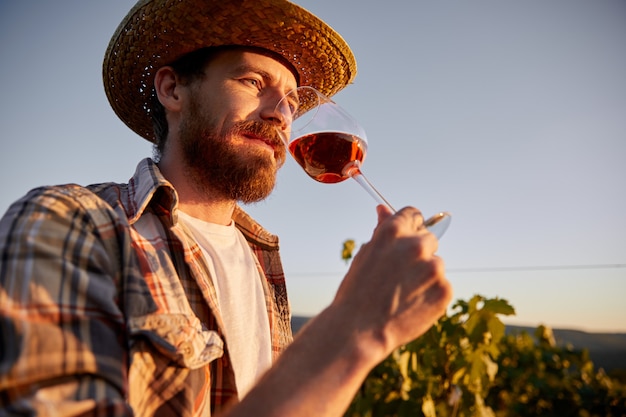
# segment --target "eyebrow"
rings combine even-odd
[[[264,70],[259,67],[247,64],[237,67],[233,70],[233,74],[237,75],[241,75],[246,73],[251,72],[255,73],[261,76],[266,82],[270,82],[274,79],[270,73]]]

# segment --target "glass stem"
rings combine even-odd
[[[360,165],[359,161],[354,161],[345,167],[342,173],[351,177],[363,187],[377,203],[387,206],[391,211],[395,213],[396,211],[393,207],[378,191],[369,181],[363,174],[360,169]]]
[[[391,205],[377,190],[362,173],[360,169],[360,163],[357,161],[354,162],[346,166],[343,171],[344,175],[349,176],[359,183],[377,203],[387,206],[394,214],[397,211]],[[449,226],[451,219],[450,213],[444,212],[440,212],[424,221],[424,226],[438,238],[441,238]]]

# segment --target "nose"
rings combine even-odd
[[[268,104],[261,110],[261,117],[264,121],[273,125],[278,133],[283,142],[287,145],[290,135],[292,117],[289,105],[286,101],[281,99],[283,98],[279,96],[277,100],[268,100]]]
[[[292,107],[284,95],[276,95],[276,96],[268,100],[261,112],[261,117],[266,121],[271,123],[278,128],[282,130],[286,130],[290,127],[293,118],[292,111]]]

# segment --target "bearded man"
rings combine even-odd
[[[271,191],[286,154],[280,133],[289,130],[290,119],[276,108],[281,98],[300,85],[312,86],[330,96],[349,84],[356,76],[356,64],[350,48],[334,30],[309,12],[284,0],[141,0],[128,14],[113,36],[103,64],[105,89],[114,111],[134,132],[156,144],[156,158],[142,160],[127,184],[68,185],[37,188],[12,205],[0,222],[0,313],[3,350],[0,356],[0,415],[125,416],[341,416],[369,371],[395,348],[423,334],[446,309],[452,292],[436,253],[437,239],[424,228],[420,211],[408,207],[395,214],[379,205],[379,222],[370,240],[357,254],[332,303],[309,323],[293,341],[285,280],[278,252],[278,240],[247,215],[237,204],[263,200]]]

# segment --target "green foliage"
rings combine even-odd
[[[496,376],[497,365],[494,361],[500,353],[498,343],[504,335],[505,327],[497,316],[501,314],[514,314],[514,309],[503,299],[486,299],[477,295],[468,302],[458,301],[453,307],[451,315],[444,316],[423,336],[407,345],[400,348],[373,370],[347,412],[346,416],[465,416],[489,416],[493,414],[483,401]]]
[[[344,242],[342,246],[341,258],[346,262],[347,262],[353,257],[353,253],[356,246],[355,240],[349,239],[345,241]]]
[[[610,378],[602,371],[595,370],[586,350],[574,350],[571,346],[563,347],[556,346],[551,330],[541,325],[535,332],[535,339],[526,333],[506,336],[500,344],[502,353],[498,362],[499,371],[486,400],[498,410],[497,416],[520,415],[547,416],[626,416],[626,388],[617,381]]]
[[[467,302],[460,300],[453,306],[450,315],[445,315],[422,337],[397,350],[371,372],[344,416],[350,417],[423,416],[427,417],[562,416],[626,416],[626,389],[600,372],[595,372],[586,352],[556,347],[550,329],[540,326],[534,338],[526,334],[505,335],[505,326],[498,316],[515,314],[513,307],[503,299],[488,299],[477,294]]]

